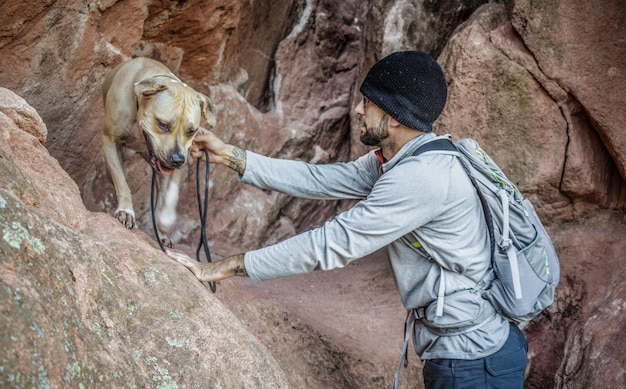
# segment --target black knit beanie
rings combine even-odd
[[[432,132],[432,124],[439,116],[445,105],[447,97],[447,86],[445,78],[441,69],[437,62],[427,53],[419,51],[405,51],[392,53],[374,64],[367,74],[360,88],[362,94],[400,123],[410,128],[426,132]]]

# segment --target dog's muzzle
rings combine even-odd
[[[171,154],[168,161],[163,161],[157,157],[150,140],[149,136],[144,132],[144,136],[148,152],[150,159],[150,163],[153,169],[159,173],[165,176],[169,176],[173,173],[174,169],[179,168],[185,163],[185,155],[178,152]]]

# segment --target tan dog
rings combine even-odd
[[[103,85],[105,112],[103,139],[103,150],[108,174],[115,188],[118,204],[115,217],[129,229],[136,225],[131,192],[124,173],[121,148],[127,148],[139,153],[158,173],[158,196],[156,210],[157,227],[161,235],[162,242],[171,247],[172,243],[166,234],[171,230],[176,219],[176,210],[181,186],[187,176],[190,146],[203,117],[210,127],[214,127],[216,119],[212,102],[207,96],[197,92],[174,76],[165,65],[147,58],[135,58],[119,65],[108,74]]]

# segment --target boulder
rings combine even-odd
[[[622,128],[626,120],[626,111],[614,108],[623,105],[626,98],[626,86],[623,81],[626,70],[626,47],[622,38],[626,33],[626,25],[624,21],[624,3],[619,0],[604,1],[600,7],[592,2],[580,2],[573,0],[554,2],[534,2],[527,0],[514,0],[512,4],[511,21],[515,29],[536,60],[538,65],[549,78],[556,81],[571,98],[577,100],[582,105],[585,115],[599,137],[604,147],[617,167],[622,180],[626,179],[626,136]]]
[[[2,174],[0,178],[0,289],[1,365],[0,387],[153,387],[157,388],[214,387],[288,387],[286,376],[266,349],[213,294],[189,272],[160,252],[143,232],[128,233],[117,221],[102,213],[92,213],[85,209],[76,184],[49,154],[42,144],[46,129],[36,112],[21,98],[4,88],[0,88],[0,160]]]
[[[625,266],[621,258],[626,251],[624,213],[624,181],[618,172],[618,161],[611,157],[603,140],[605,131],[592,116],[592,110],[568,90],[572,80],[555,78],[543,70],[547,67],[524,41],[515,21],[516,13],[527,13],[518,1],[511,20],[504,5],[490,4],[479,8],[470,19],[458,28],[439,58],[449,83],[449,101],[436,129],[455,137],[474,137],[526,195],[532,199],[549,231],[561,260],[561,282],[557,290],[557,302],[538,317],[523,327],[529,342],[529,365],[526,388],[547,388],[619,387],[624,378],[621,367],[626,361],[622,351],[626,346],[619,334],[626,328],[620,316],[624,308]],[[566,24],[569,11],[557,15],[535,15],[542,20],[559,20]],[[604,22],[593,18],[586,21],[587,26]],[[610,66],[612,54],[602,66]],[[565,36],[552,36],[556,40],[571,38]],[[617,105],[611,105],[613,110],[620,111]]]

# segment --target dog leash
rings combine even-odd
[[[196,252],[196,258],[199,263],[200,261],[200,250],[204,247],[204,253],[208,262],[212,262],[206,236],[206,220],[208,205],[209,179],[210,167],[208,151],[203,149],[205,156],[205,171],[204,200],[201,199],[199,174],[200,168],[200,159],[197,159],[196,170],[196,179],[197,197],[199,214],[201,225],[201,237]],[[216,286],[215,282],[208,282],[209,287],[214,294],[216,290]]]
[[[208,205],[208,200],[210,164],[209,161],[208,150],[204,150],[206,163],[205,174],[204,199],[202,199],[200,188],[200,159],[197,160],[196,169],[196,184],[197,198],[201,228],[201,232],[200,241],[196,251],[196,260],[201,263],[200,255],[201,249],[204,248],[204,253],[208,262],[212,262],[206,235],[206,220]],[[161,241],[155,219],[155,203],[156,171],[153,169],[151,188],[151,201],[150,199],[152,221],[156,239],[162,251],[166,252]],[[212,292],[216,293],[216,286],[215,282],[209,282],[207,284]]]

